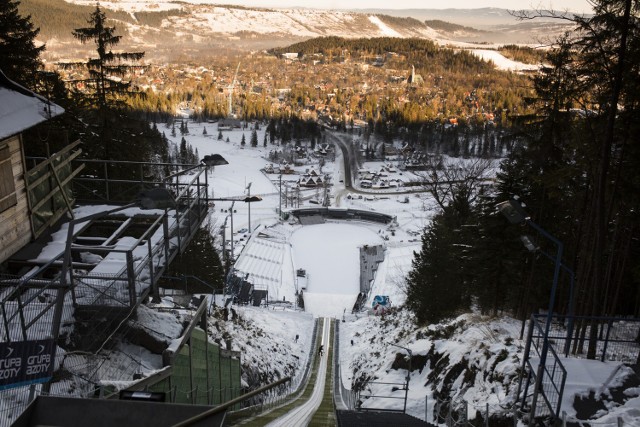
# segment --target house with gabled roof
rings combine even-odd
[[[302,177],[301,177],[299,181],[299,185],[303,187],[317,187],[323,185],[322,177],[318,176],[313,177],[313,176],[306,175]]]

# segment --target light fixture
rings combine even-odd
[[[532,238],[527,235],[523,235],[519,237],[525,247],[529,252],[535,252],[539,250],[540,248],[534,243]]]
[[[525,222],[530,218],[525,212],[520,203],[512,199],[499,203],[496,206],[499,212],[507,218],[510,223],[515,224],[520,224]]]
[[[203,159],[201,159],[201,163],[202,163],[209,167],[229,164],[227,160],[222,156],[219,154],[211,154],[209,155],[205,155]]]

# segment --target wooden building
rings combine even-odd
[[[0,263],[4,262],[10,256],[32,240],[34,236],[34,229],[31,219],[31,206],[38,201],[29,200],[26,182],[27,168],[25,163],[24,144],[29,142],[23,139],[22,133],[26,130],[53,117],[63,113],[63,109],[38,95],[10,80],[0,70]]]

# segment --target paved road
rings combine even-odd
[[[384,190],[380,189],[374,190],[371,189],[367,190],[353,187],[351,164],[351,160],[356,154],[352,152],[354,148],[353,144],[351,143],[352,135],[327,130],[326,133],[331,141],[335,143],[336,147],[341,150],[343,159],[344,177],[344,189],[338,189],[336,192],[336,206],[340,206],[341,198],[350,193],[379,196],[388,195],[404,195],[424,192],[428,192],[427,183],[422,186],[418,186],[408,189],[396,190],[388,189]]]
[[[280,427],[303,426],[307,426],[316,411],[320,405],[323,399],[326,377],[328,360],[328,356],[330,344],[329,336],[330,328],[330,320],[327,318],[323,318],[322,329],[323,327],[321,343],[324,347],[324,353],[321,358],[317,373],[317,378],[313,392],[309,399],[303,404],[295,408],[283,416],[266,425],[269,427]]]

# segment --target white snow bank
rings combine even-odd
[[[540,67],[537,65],[527,64],[520,62],[514,61],[505,57],[497,51],[493,50],[479,49],[474,49],[470,51],[482,60],[491,61],[495,64],[498,69],[512,71],[525,71],[536,70]]]

